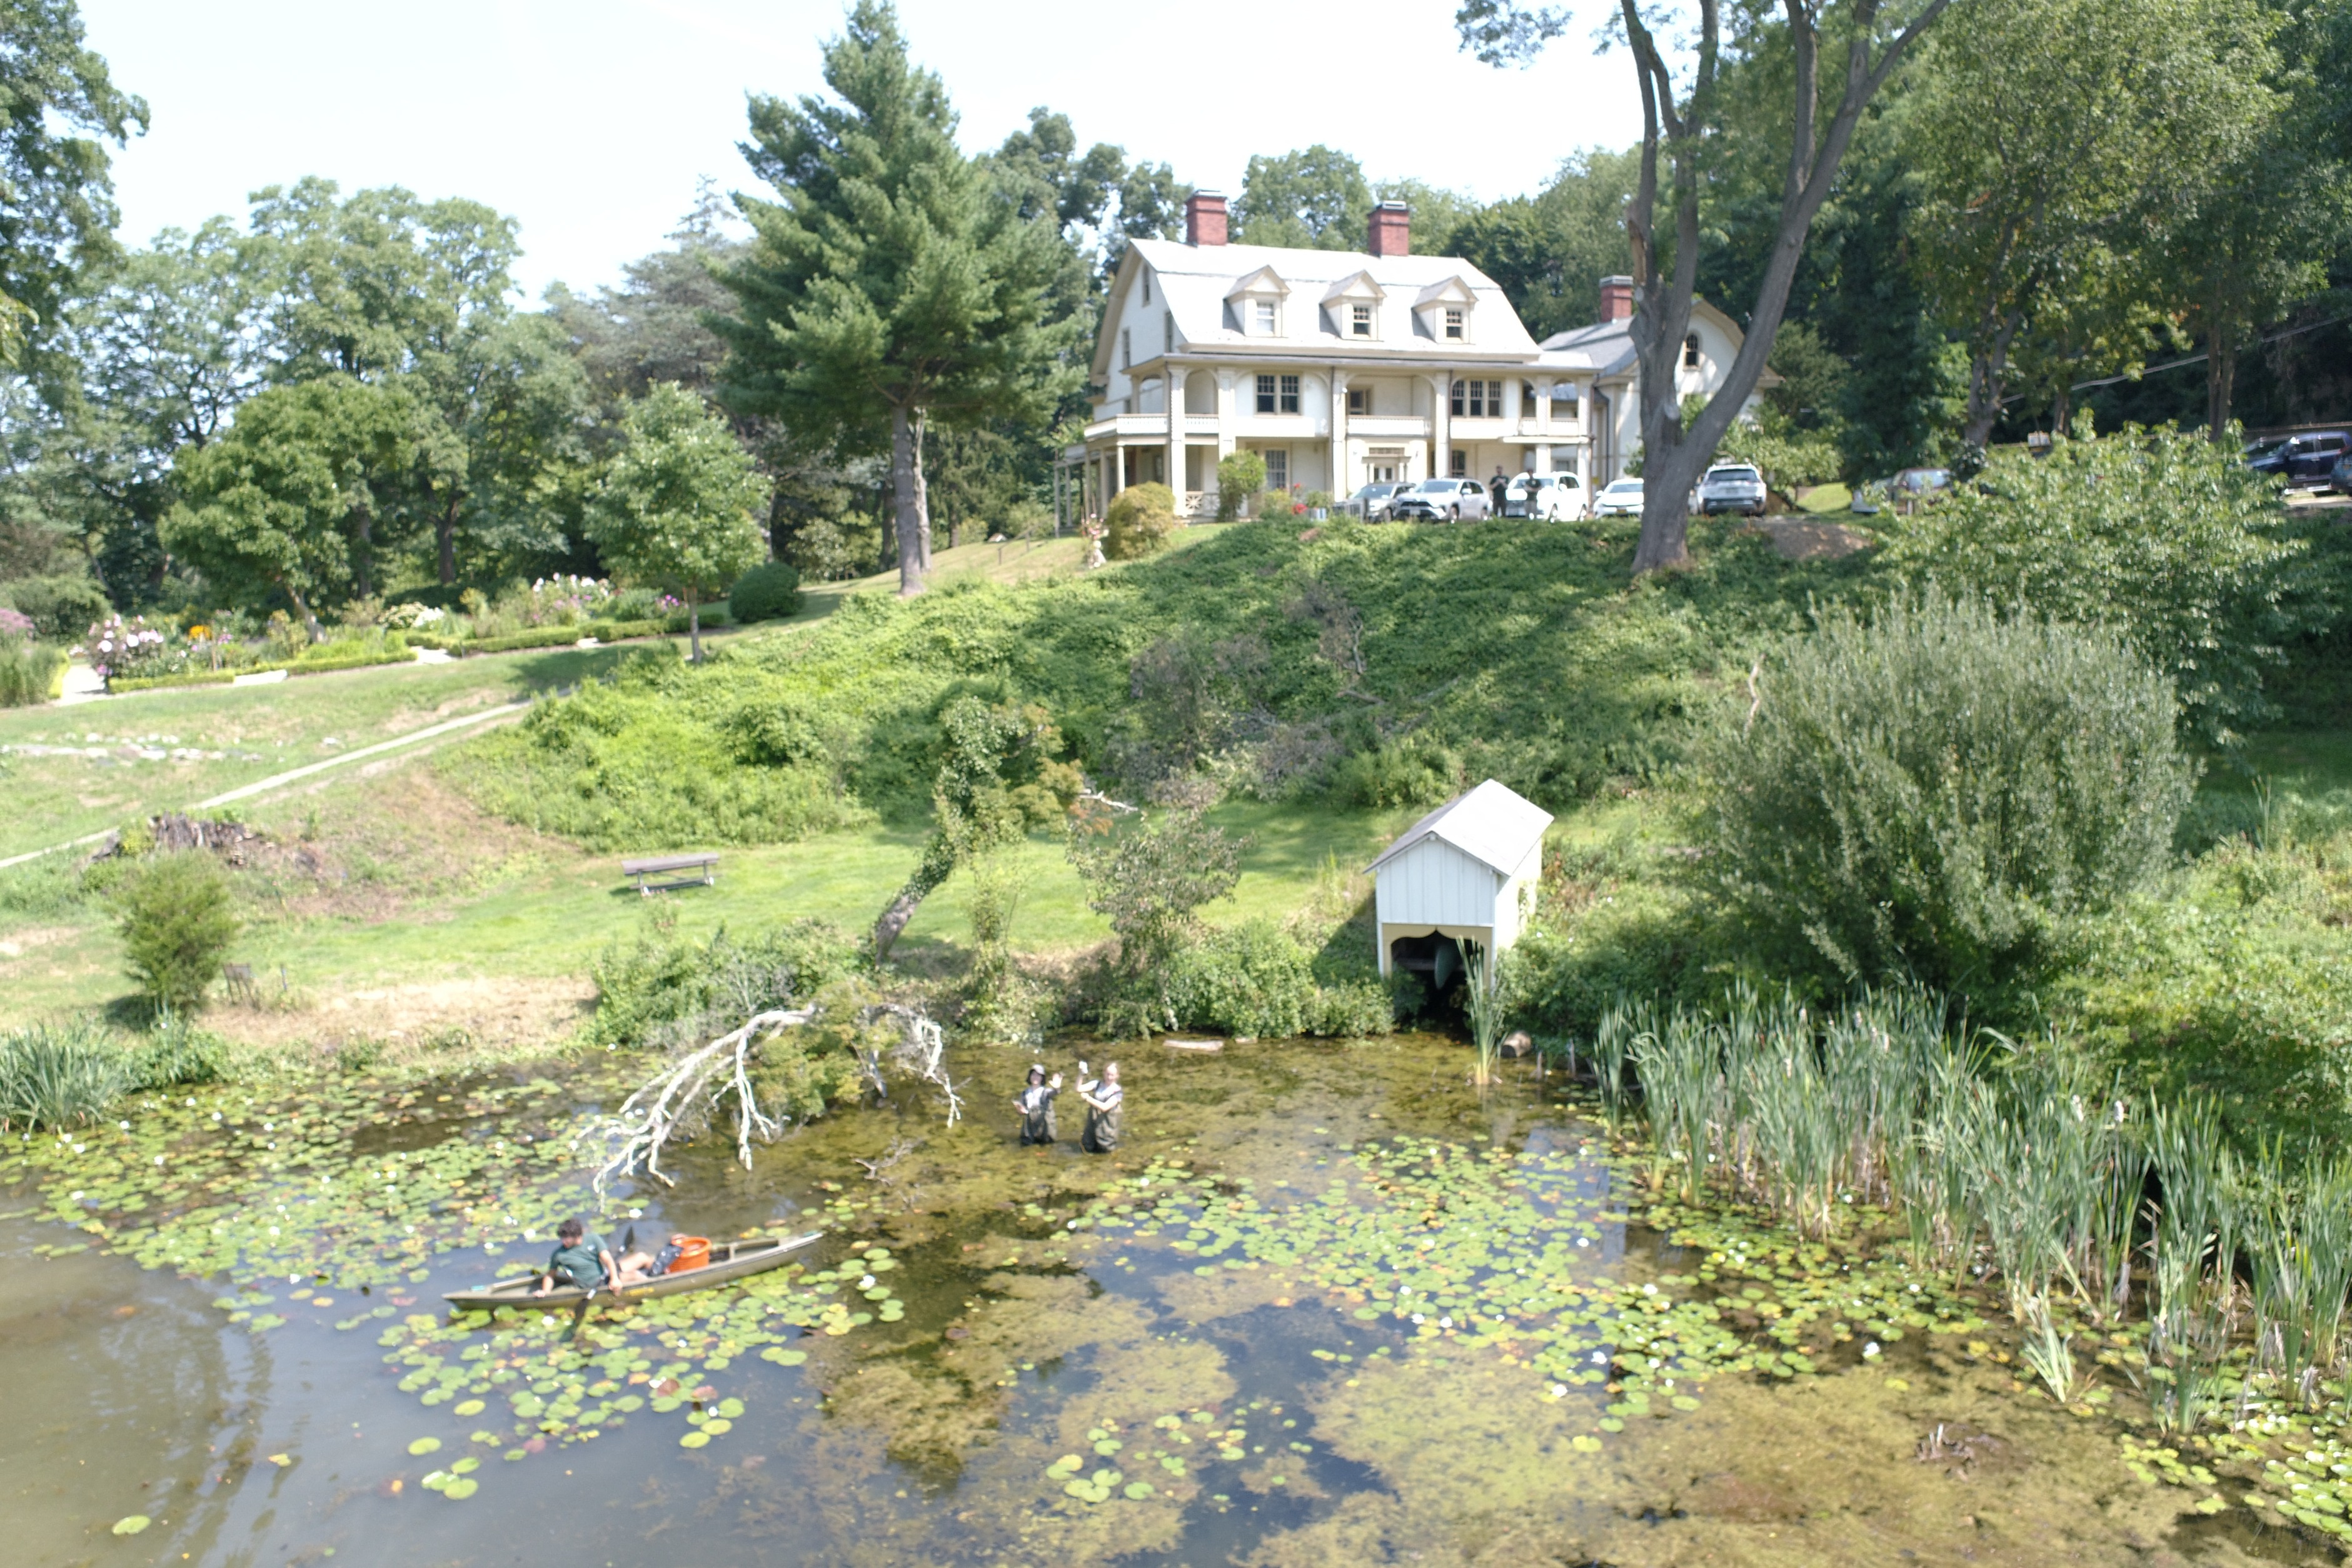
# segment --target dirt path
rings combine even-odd
[[[302,779],[415,744],[452,731],[528,711],[532,703],[527,700],[455,719],[322,761],[289,770],[191,804],[185,810],[191,814],[217,807],[262,795]],[[108,836],[102,831],[64,843],[0,859],[1,869],[58,853],[98,843]]]

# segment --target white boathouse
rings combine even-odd
[[[1513,945],[1534,910],[1540,879],[1543,838],[1553,816],[1491,778],[1429,814],[1399,836],[1367,870],[1374,879],[1380,967],[1384,977],[1399,966],[1423,974],[1440,995],[1466,960],[1465,942],[1497,956]]]

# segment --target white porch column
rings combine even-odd
[[[1428,478],[1449,477],[1452,473],[1450,438],[1450,374],[1443,374],[1427,377],[1433,391],[1431,461]]]
[[[1175,510],[1180,517],[1187,515],[1184,426],[1185,395],[1183,368],[1163,361],[1167,388],[1167,439],[1166,443],[1169,486],[1175,498]]]
[[[1348,466],[1349,435],[1347,403],[1348,371],[1334,369],[1329,379],[1330,409],[1329,423],[1330,434],[1328,486],[1336,503],[1352,492],[1356,481]]]
[[[1230,369],[1220,369],[1216,374],[1217,451],[1220,462],[1235,450],[1235,387],[1236,373]]]

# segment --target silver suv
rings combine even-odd
[[[1388,521],[1391,500],[1410,487],[1391,482],[1377,482],[1364,485],[1341,504],[1340,510],[1358,516],[1368,521]]]
[[[1463,478],[1429,479],[1394,497],[1389,513],[1395,520],[1451,521],[1483,519],[1491,514],[1491,501],[1486,487],[1477,479]]]
[[[1699,487],[1699,510],[1706,515],[1729,511],[1753,516],[1763,514],[1767,505],[1767,489],[1759,471],[1753,465],[1739,463],[1717,464],[1707,471]]]

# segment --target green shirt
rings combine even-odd
[[[583,1237],[581,1241],[568,1246],[559,1245],[551,1257],[548,1272],[554,1277],[559,1288],[568,1286],[592,1290],[604,1284],[604,1270],[600,1255],[606,1249],[601,1236],[592,1233]]]

